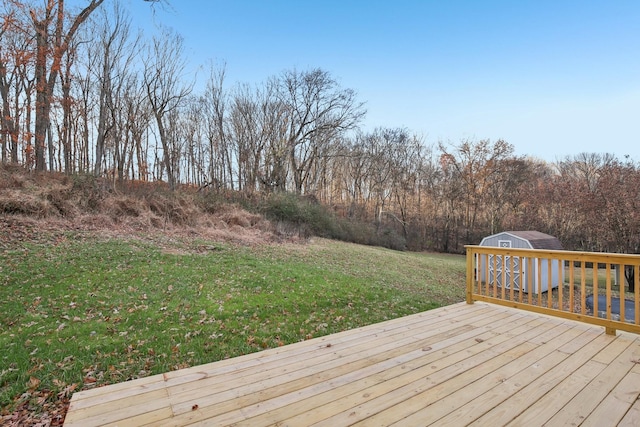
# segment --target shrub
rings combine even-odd
[[[214,214],[219,212],[226,206],[227,202],[221,194],[213,192],[208,192],[204,193],[199,193],[195,200],[202,211],[208,214]]]
[[[77,195],[77,205],[89,211],[99,211],[104,199],[104,191],[100,186],[97,178],[90,174],[79,174],[72,177],[72,192]]]
[[[191,225],[195,224],[198,212],[193,200],[188,197],[188,195],[181,196],[169,191],[157,190],[145,197],[150,210],[166,222],[176,225]]]
[[[277,224],[276,229],[281,234],[297,234],[302,237],[307,237],[311,235],[349,242],[374,246],[380,246],[396,250],[406,250],[407,243],[405,238],[392,229],[377,230],[374,225],[358,221],[338,217],[312,197],[299,196],[289,193],[275,193],[266,199],[262,211],[266,217]]]

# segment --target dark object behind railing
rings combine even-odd
[[[635,305],[633,300],[624,300],[625,305],[624,316],[626,322],[635,322]],[[611,297],[611,313],[613,320],[620,320],[620,298],[616,297]],[[588,295],[586,298],[586,305],[591,314],[593,314],[594,306],[594,295]],[[607,307],[606,303],[607,303],[605,295],[598,295],[597,307]],[[606,311],[599,310],[597,316],[605,319],[607,315]]]
[[[635,290],[634,269],[634,267],[630,265],[625,265],[624,269],[624,273],[628,286],[628,291],[630,292],[634,292]]]

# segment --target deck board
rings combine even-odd
[[[76,393],[72,398],[64,426],[183,426],[187,425],[284,426],[327,426],[360,425],[364,426],[467,425],[600,425],[637,425],[640,414],[640,338],[633,334],[605,335],[603,328],[485,303],[461,303],[414,315],[257,353]]]

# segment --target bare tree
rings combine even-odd
[[[35,32],[36,38],[36,64],[35,68],[36,88],[35,150],[36,170],[46,170],[45,153],[45,143],[46,133],[50,125],[50,115],[53,92],[61,67],[61,61],[78,29],[96,8],[102,4],[104,0],[93,0],[74,17],[69,28],[65,30],[65,21],[66,13],[64,0],[47,0],[43,11],[32,8],[29,11]]]
[[[131,178],[147,181],[149,175],[148,142],[144,137],[149,127],[152,117],[151,109],[148,102],[140,102],[146,98],[146,90],[141,80],[135,74],[131,74],[127,80],[122,92],[121,105],[121,110],[125,112],[123,119],[126,132],[131,141],[126,161]]]
[[[599,169],[599,178],[593,196],[596,201],[594,208],[591,212],[586,212],[587,222],[592,227],[592,233],[600,239],[602,250],[624,253],[640,253],[640,198],[637,193],[640,186],[640,171],[632,161],[623,162],[616,160],[611,160]]]
[[[76,169],[75,164],[72,146],[72,127],[74,103],[71,93],[73,78],[73,69],[77,56],[77,40],[72,40],[63,58],[62,68],[60,77],[62,94],[61,98],[62,118],[62,122],[58,128],[59,141],[62,149],[58,151],[58,154],[62,153],[64,160],[59,159],[58,162],[61,166],[66,174],[74,173]],[[53,161],[49,160],[50,167],[53,169]],[[49,150],[50,158],[52,155],[52,149]],[[54,143],[49,139],[50,146]]]
[[[381,226],[385,216],[392,212],[387,209],[393,195],[393,179],[396,172],[398,149],[406,143],[408,136],[404,129],[377,128],[375,131],[364,136],[366,151],[369,160],[367,165],[368,169],[367,175],[369,179],[367,183],[367,189],[374,199],[375,203],[374,215],[377,228]]]
[[[601,170],[614,163],[616,159],[612,154],[587,153],[583,152],[573,156],[568,156],[562,161],[557,162],[556,166],[561,173],[570,176],[575,179],[584,183],[589,191],[593,192],[597,185]]]
[[[450,151],[443,143],[439,143],[439,149],[450,161],[450,165],[455,168],[464,186],[464,214],[465,242],[471,243],[475,239],[477,221],[491,188],[498,180],[501,171],[502,161],[512,156],[515,147],[503,140],[499,140],[492,144],[490,140],[483,140],[476,142],[469,140],[464,140]]]
[[[367,151],[364,135],[358,134],[355,139],[349,141],[345,148],[345,166],[346,171],[343,175],[345,182],[344,184],[346,192],[350,199],[346,201],[349,205],[348,212],[348,217],[357,217],[357,211],[364,207],[368,198],[368,193],[366,184],[369,180],[370,166],[369,168],[370,160]]]
[[[167,122],[171,117],[171,113],[179,108],[181,104],[191,92],[193,84],[184,83],[184,70],[185,64],[183,40],[181,36],[165,28],[161,35],[154,37],[148,49],[145,60],[145,68],[143,74],[143,80],[156,124],[163,150],[162,160],[170,189],[175,189],[176,183],[176,177],[173,170],[176,159],[173,158],[173,144],[176,142],[171,140],[167,131],[169,123]]]
[[[195,185],[202,189],[208,181],[205,147],[205,127],[202,118],[205,113],[205,104],[202,96],[189,96],[181,118],[182,136],[185,143],[184,158],[182,159],[184,174],[187,183]]]
[[[283,165],[286,161],[286,150],[283,143],[285,137],[283,126],[285,110],[275,96],[275,87],[272,79],[262,87],[253,88],[248,85],[238,86],[231,99],[229,121],[231,136],[237,162],[238,188],[250,193],[256,191],[261,183],[263,189],[268,192],[274,189],[283,189],[286,173],[283,169]]]
[[[417,242],[409,242],[411,246],[417,249],[428,249],[432,250],[436,249],[437,235],[438,237],[437,227],[440,211],[441,213],[441,200],[440,196],[442,193],[440,185],[442,174],[437,161],[436,151],[433,146],[427,146],[423,148],[418,173],[419,178],[417,183],[418,187],[417,202],[416,200],[417,211],[412,219],[416,228],[414,231]]]
[[[278,100],[286,107],[287,140],[288,159],[293,175],[295,191],[301,194],[309,168],[317,158],[317,146],[336,138],[344,132],[355,128],[365,114],[364,105],[356,100],[356,94],[352,89],[341,89],[328,72],[319,69],[315,69],[307,72],[287,71],[278,79]]]
[[[11,4],[5,4],[6,9],[0,14],[0,95],[2,102],[0,125],[1,123],[1,137],[2,149],[1,158],[2,162],[6,162],[8,152],[11,163],[18,163],[18,150],[19,128],[18,118],[20,113],[20,109],[17,104],[22,90],[22,85],[20,81],[20,69],[28,59],[30,55],[28,47],[29,43],[28,39],[24,37],[24,33],[17,31],[19,24],[16,20],[16,12]],[[16,103],[12,109],[12,94]]]
[[[503,159],[495,166],[500,170],[493,177],[485,198],[483,214],[488,225],[488,233],[493,234],[503,230],[505,222],[509,220],[513,223],[520,207],[525,201],[525,192],[523,191],[528,181],[535,181],[535,176],[533,172],[534,163],[521,158],[512,157]]]
[[[394,217],[402,228],[403,235],[405,239],[409,239],[409,225],[413,218],[419,210],[418,204],[419,192],[420,174],[423,169],[423,145],[421,140],[415,135],[409,136],[408,130],[404,130],[406,137],[398,139],[399,144],[394,147],[394,165],[391,182],[393,195],[398,215]]]
[[[227,96],[223,88],[225,76],[225,65],[217,69],[211,64],[209,77],[207,81],[205,92],[203,96],[204,110],[205,133],[208,146],[207,150],[209,155],[207,171],[208,177],[206,181],[206,187],[212,186],[217,189],[224,185],[232,189],[234,188],[233,177],[233,163],[227,127]]]
[[[121,146],[122,141],[127,141],[126,134],[131,118],[124,114],[125,92],[130,89],[134,79],[133,72],[136,56],[141,42],[140,35],[132,37],[130,27],[130,18],[118,3],[114,3],[111,12],[104,11],[96,31],[98,38],[93,48],[92,56],[96,59],[95,69],[98,92],[98,121],[95,147],[94,174],[97,176],[103,173],[106,151],[106,143],[110,142],[113,152],[113,163],[120,179],[124,177],[124,160],[127,148]]]

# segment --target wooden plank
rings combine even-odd
[[[206,388],[206,395],[213,395],[219,391],[228,389],[229,381],[233,381],[236,388],[245,384],[253,385],[260,381],[269,380],[280,371],[285,372],[291,378],[297,376],[304,375],[304,370],[320,371],[327,363],[326,370],[333,370],[337,367],[347,365],[351,361],[361,358],[372,358],[379,354],[389,351],[402,352],[404,346],[425,346],[472,328],[470,325],[461,325],[457,323],[447,322],[436,328],[424,328],[424,332],[417,334],[411,331],[404,331],[400,334],[394,335],[385,335],[369,340],[362,340],[353,346],[344,348],[339,345],[318,347],[314,353],[309,353],[306,358],[281,359],[260,365],[260,372],[250,371],[212,376],[205,379],[187,384],[182,384],[178,387],[170,387],[170,393],[174,398],[174,402],[189,401],[194,394],[199,395],[203,394],[202,388]],[[217,396],[216,401],[220,402]]]
[[[170,419],[173,415],[172,409],[168,406],[152,411],[132,416],[126,419],[119,420],[112,423],[104,424],[104,427],[125,427],[154,426],[159,422],[166,419]]]
[[[151,413],[155,411],[170,408],[170,403],[165,389],[152,391],[144,394],[137,395],[135,399],[126,399],[114,400],[104,403],[100,403],[80,409],[68,412],[64,424],[67,427],[77,426],[86,427],[107,425],[110,423],[118,423],[130,418]]]
[[[436,422],[441,425],[467,425],[495,407],[511,396],[565,361],[571,355],[557,350],[559,344],[568,342],[579,342],[582,346],[594,338],[576,328],[571,328],[564,333],[552,339],[536,348],[522,357],[502,367],[494,373],[483,378],[468,386],[456,391],[445,398],[424,408],[402,420],[398,425],[408,426]]]
[[[407,405],[423,405],[425,399],[433,399],[443,395],[448,390],[454,389],[472,378],[477,379],[493,371],[498,367],[535,347],[535,345],[526,341],[547,330],[547,326],[543,323],[533,328],[515,328],[512,333],[507,333],[488,341],[481,343],[473,355],[462,355],[463,359],[445,359],[445,365],[433,364],[420,372],[411,383],[404,381],[377,398],[364,401],[357,395],[352,403],[352,408],[334,415],[329,416],[317,425],[349,425],[365,420],[375,414],[392,407],[417,395],[422,395],[422,399],[413,400]]]
[[[523,388],[516,391],[499,405],[469,424],[471,426],[500,426],[505,425],[519,415],[527,408],[547,394],[561,382],[565,380],[611,342],[611,339],[598,330],[594,339],[595,327],[583,335],[593,338],[583,347],[578,349],[564,361]]]
[[[621,380],[615,387],[600,403],[596,408],[584,421],[581,425],[585,427],[597,427],[605,425],[617,425],[638,399],[640,395],[640,372],[634,372],[632,371]]]
[[[265,403],[270,405],[267,411],[261,403],[264,413],[247,419],[237,425],[258,426],[265,426],[284,420],[291,425],[309,425],[316,417],[316,413],[326,411],[325,406],[330,405],[335,408],[351,395],[361,394],[369,398],[374,398],[376,393],[381,393],[380,389],[376,389],[375,385],[391,380],[413,370],[429,365],[442,359],[452,360],[456,353],[462,354],[469,348],[517,326],[531,322],[531,318],[519,318],[507,323],[494,323],[487,325],[495,329],[478,328],[437,343],[427,348],[414,352],[408,353],[403,357],[390,360],[388,365],[378,364],[359,371],[353,372],[331,381],[307,388],[292,396],[285,396],[280,400],[272,400]],[[416,377],[414,373],[406,377]]]
[[[506,424],[506,426],[536,426],[541,425],[551,417],[565,405],[580,390],[590,382],[594,377],[600,373],[605,366],[590,360],[577,370],[572,373],[546,394],[537,400],[529,403],[528,407],[516,417]]]
[[[557,413],[585,388],[589,383],[606,369],[608,365],[595,359],[599,357],[604,360],[614,359],[622,354],[628,348],[630,343],[607,336],[608,340],[608,345],[595,356],[558,384],[545,395],[533,403],[517,417],[506,425],[517,426],[542,425]]]
[[[417,387],[428,386],[426,377],[416,378],[410,374],[402,377],[397,377],[390,381],[385,381],[380,383],[374,387],[377,395],[395,400],[397,396],[391,396],[391,393],[398,394],[398,386],[405,385],[403,392],[410,394],[409,387]],[[326,418],[334,413],[335,409],[335,405],[329,405],[316,412],[320,419]],[[354,395],[342,400],[347,401],[346,406],[353,407],[355,402],[348,402],[353,399],[356,403],[362,399],[362,394]],[[234,419],[225,416],[221,418],[214,418],[213,421],[219,424],[225,424]],[[338,425],[345,425],[351,422],[338,421]],[[323,425],[326,420],[318,424]],[[408,382],[411,386],[405,386]],[[401,401],[405,397],[400,397]],[[311,423],[316,420],[310,420]],[[425,370],[429,369],[428,365]],[[290,424],[286,420],[285,423]]]
[[[302,361],[301,363],[306,366],[307,371],[300,377],[298,382],[292,382],[292,377],[280,376],[270,377],[258,382],[253,382],[237,386],[217,394],[206,396],[200,396],[197,401],[200,410],[195,413],[186,410],[191,402],[182,408],[173,407],[177,414],[176,418],[185,424],[203,419],[210,419],[214,423],[222,424],[241,421],[249,411],[248,407],[252,405],[260,405],[263,409],[266,401],[290,393],[294,393],[301,389],[326,381],[348,372],[374,364],[390,357],[382,352],[379,360],[370,354],[355,355],[355,363],[349,355],[342,358],[333,358],[330,365],[325,365],[322,371],[331,376],[318,376],[318,365]],[[406,346],[406,351],[414,351],[417,358],[422,355],[424,346],[430,343],[420,343],[412,349]],[[242,406],[242,415],[237,412],[231,415],[224,415],[235,410]],[[396,352],[395,346],[391,345],[387,351]],[[351,360],[350,365],[345,365],[345,360]],[[498,337],[504,340],[509,338]],[[537,320],[533,319],[530,323]]]
[[[443,398],[455,389],[465,386],[494,371],[504,364],[519,357],[534,348],[534,344],[524,342],[506,351],[501,351],[492,355],[489,350],[483,354],[487,358],[478,363],[480,358],[471,363],[463,363],[444,370],[437,375],[432,375],[420,378],[406,386],[401,387],[388,393],[380,399],[360,405],[352,411],[344,412],[325,420],[318,426],[343,425],[348,423],[352,425],[388,425],[416,411],[428,402]]]
[[[417,422],[432,423],[455,426],[469,424],[499,405],[508,398],[540,377],[564,361],[568,356],[563,353],[555,351],[543,358],[530,365],[511,377],[505,377],[507,373],[500,370],[492,375],[458,391],[435,403],[428,406],[431,410],[423,409],[394,424],[394,426],[412,426]]]
[[[241,399],[249,401],[255,400],[260,401],[294,391],[311,384],[327,381],[338,376],[396,356],[416,348],[422,348],[438,341],[451,334],[459,333],[468,327],[461,327],[453,331],[435,335],[432,340],[426,339],[402,344],[389,342],[347,355],[339,354],[327,348],[320,358],[314,358],[310,361],[299,360],[276,369],[260,371],[234,381],[233,388],[229,390],[229,383],[220,384],[218,388],[197,389],[178,394],[172,394],[175,414],[188,413],[196,399],[200,408],[214,405],[220,411],[224,411],[228,407],[236,407],[239,395],[246,395],[257,394],[253,397]]]
[[[296,361],[302,360],[309,362],[311,357],[321,357],[317,350],[329,348],[346,352],[352,352],[356,347],[369,344],[373,338],[390,341],[398,339],[399,335],[410,336],[422,325],[428,325],[426,329],[443,327],[449,327],[453,318],[456,323],[467,322],[471,324],[479,318],[492,312],[489,309],[480,305],[469,311],[463,310],[464,305],[451,310],[444,311],[440,314],[427,317],[423,316],[410,316],[406,324],[393,321],[323,337],[235,358],[183,370],[166,373],[167,385],[170,389],[170,393],[175,394],[201,387],[211,388],[215,384],[221,384],[226,387],[230,379],[236,382],[241,378],[254,375],[255,368],[259,367],[261,371],[266,372],[273,366],[285,364],[287,360]],[[194,382],[192,378],[184,375],[198,375],[198,382]]]
[[[573,423],[580,424],[606,397],[635,365],[633,361],[640,359],[640,346],[636,345],[634,346],[628,345],[626,349],[614,360],[597,376],[566,405],[551,418],[547,421],[551,425],[570,425]]]
[[[73,412],[99,404],[105,404],[109,402],[115,401],[135,399],[139,396],[153,391],[162,390],[166,387],[162,374],[149,377],[128,381],[107,386],[80,392],[74,394],[70,404],[69,411]]]
[[[449,389],[439,395],[432,390],[420,394],[388,410],[377,414],[363,421],[363,424],[390,425],[396,420],[400,420],[395,425],[407,426],[424,425],[434,423],[457,409],[461,406],[481,396],[499,384],[503,383],[516,374],[535,363],[541,363],[540,359],[553,352],[556,347],[580,335],[582,331],[564,324],[564,328],[551,328],[536,338],[545,344],[538,344],[529,339],[526,343],[535,344],[528,352],[502,365],[497,366],[496,370],[479,378],[470,377],[473,381],[468,383],[460,382],[462,377],[454,379],[442,386]],[[411,400],[421,401],[421,404],[411,405]],[[448,424],[443,422],[442,425],[458,425],[458,423]],[[419,410],[411,413],[415,407]]]
[[[636,401],[632,406],[627,412],[619,423],[617,427],[636,427],[640,425],[640,400],[636,400]],[[637,310],[636,313],[640,313]]]
[[[608,346],[596,355],[593,359],[595,361],[603,364],[608,365],[612,363],[620,357],[620,353],[625,350],[631,345],[633,344],[636,339],[636,336],[629,334],[622,334],[617,337],[612,337],[611,343],[612,345]]]
[[[94,388],[89,390],[85,390],[74,393],[71,403],[72,406],[81,407],[80,401],[87,399],[92,399],[99,396],[107,398],[113,394],[124,393],[134,393],[138,391],[143,393],[149,390],[158,387],[158,384],[163,385],[164,381],[162,373],[161,374],[151,376],[124,382],[113,384],[107,386]]]

